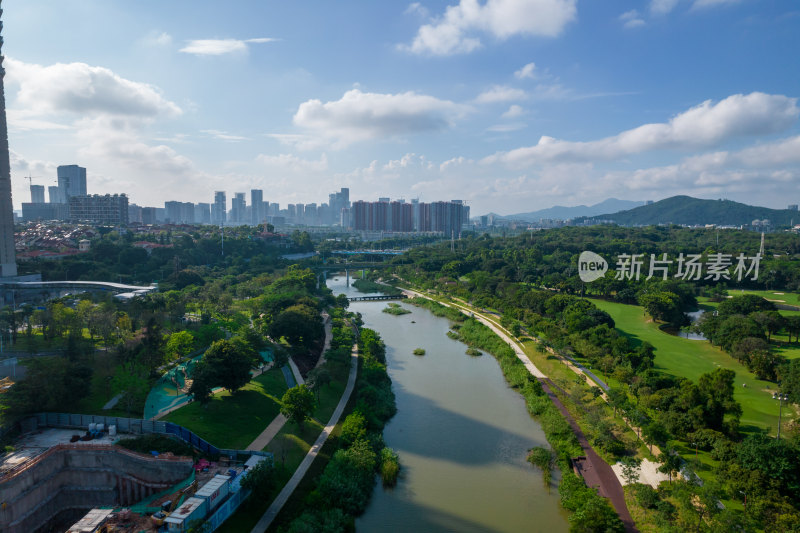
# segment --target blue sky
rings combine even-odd
[[[763,0],[460,0],[409,3],[364,1],[308,2],[141,0],[7,0],[3,3],[5,82],[15,208],[29,199],[27,175],[42,185],[53,184],[56,165],[77,163],[87,168],[90,193],[124,192],[139,205],[163,206],[164,200],[212,201],[214,189],[232,193],[261,187],[270,202],[325,202],[329,192],[350,186],[352,199],[405,198],[467,200],[475,214],[523,212],[559,204],[596,203],[608,197],[656,200],[677,194],[730,199],[774,207],[800,202],[800,159],[799,94],[800,7],[795,2]]]

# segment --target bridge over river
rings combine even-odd
[[[362,296],[348,297],[348,302],[369,301],[391,300],[404,299],[409,297],[405,294],[401,294],[397,295],[380,295]]]

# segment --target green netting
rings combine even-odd
[[[195,471],[193,470],[189,477],[177,483],[171,487],[160,492],[150,496],[134,505],[125,507],[135,513],[140,514],[151,514],[161,510],[161,506],[149,506],[149,504],[168,495],[173,494],[189,486],[195,479]],[[182,495],[176,508],[182,504],[186,495]],[[116,512],[123,508],[115,509]]]
[[[179,390],[185,387],[187,377],[191,376],[192,367],[202,359],[202,354],[167,371],[156,383],[147,395],[144,411],[144,419],[151,419],[161,413],[188,403],[190,397]],[[268,349],[259,353],[265,364],[273,361],[273,351]]]
[[[180,405],[188,402],[188,396],[178,390],[185,387],[187,377],[191,375],[191,368],[203,357],[200,355],[167,371],[156,383],[148,394],[145,405],[144,412],[144,419],[150,419],[154,417],[158,414]]]

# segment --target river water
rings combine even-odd
[[[521,396],[508,387],[497,363],[491,355],[472,357],[465,354],[466,346],[447,337],[450,321],[432,315],[429,311],[402,303],[413,313],[399,316],[381,313],[387,302],[352,302],[350,310],[362,313],[365,325],[379,332],[387,347],[387,364],[397,402],[398,412],[384,430],[385,443],[399,453],[402,470],[397,486],[386,491],[378,483],[366,513],[356,521],[357,530],[364,532],[502,532],[543,531],[549,533],[568,531],[566,513],[560,508],[557,487],[558,473],[554,472],[551,490],[544,486],[541,473],[525,461],[526,450],[534,446],[548,446],[539,424],[529,416]],[[328,285],[336,294],[361,295],[354,289],[345,287],[344,276],[328,279]],[[411,352],[418,347],[426,350],[426,356],[416,356]]]

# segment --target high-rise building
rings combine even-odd
[[[190,202],[166,201],[165,203],[166,221],[173,224],[193,224],[195,221],[195,205]]]
[[[242,224],[248,222],[245,218],[246,204],[246,194],[243,192],[236,192],[232,200],[232,204],[230,220],[232,224]]]
[[[211,224],[211,204],[207,203],[199,203],[194,206],[195,215],[194,218],[194,222],[198,224]]]
[[[464,205],[462,200],[443,201],[430,203],[420,203],[417,199],[408,204],[404,200],[390,201],[384,197],[377,202],[370,202],[358,201],[353,203],[351,208],[348,212],[350,224],[354,230],[408,232],[417,231],[442,233],[446,236],[460,237],[461,228],[469,220],[469,207]]]
[[[141,220],[142,224],[149,225],[155,225],[158,219],[157,214],[158,209],[154,207],[142,207]]]
[[[83,196],[87,195],[86,169],[77,165],[62,165],[57,167],[57,178],[61,196],[64,200],[64,203],[69,203],[69,198],[75,196]]]
[[[73,221],[85,221],[102,224],[127,225],[128,221],[128,199],[126,195],[110,194],[104,195],[87,195],[70,197],[69,208],[69,218]]]
[[[11,189],[10,166],[3,78],[6,72],[2,66],[3,57],[1,52],[3,41],[0,35],[0,105],[1,109],[0,114],[0,277],[17,276],[17,270],[14,235],[14,220]],[[0,20],[0,34],[2,31],[2,24]],[[0,9],[0,17],[2,14],[2,9]]]
[[[128,219],[129,223],[143,224],[142,216],[143,208],[136,204],[129,203],[128,208]]]
[[[250,223],[253,225],[257,225],[265,220],[266,214],[264,211],[263,190],[255,189],[251,189],[251,218]]]
[[[31,203],[45,203],[45,190],[43,185],[35,185],[31,184],[30,187],[31,199]]]
[[[211,208],[211,223],[217,225],[225,223],[227,218],[227,206],[226,192],[222,191],[216,191],[214,197],[214,202]]]
[[[57,186],[48,186],[48,193],[49,203],[54,204],[64,204],[66,203],[61,193],[61,189]]]

